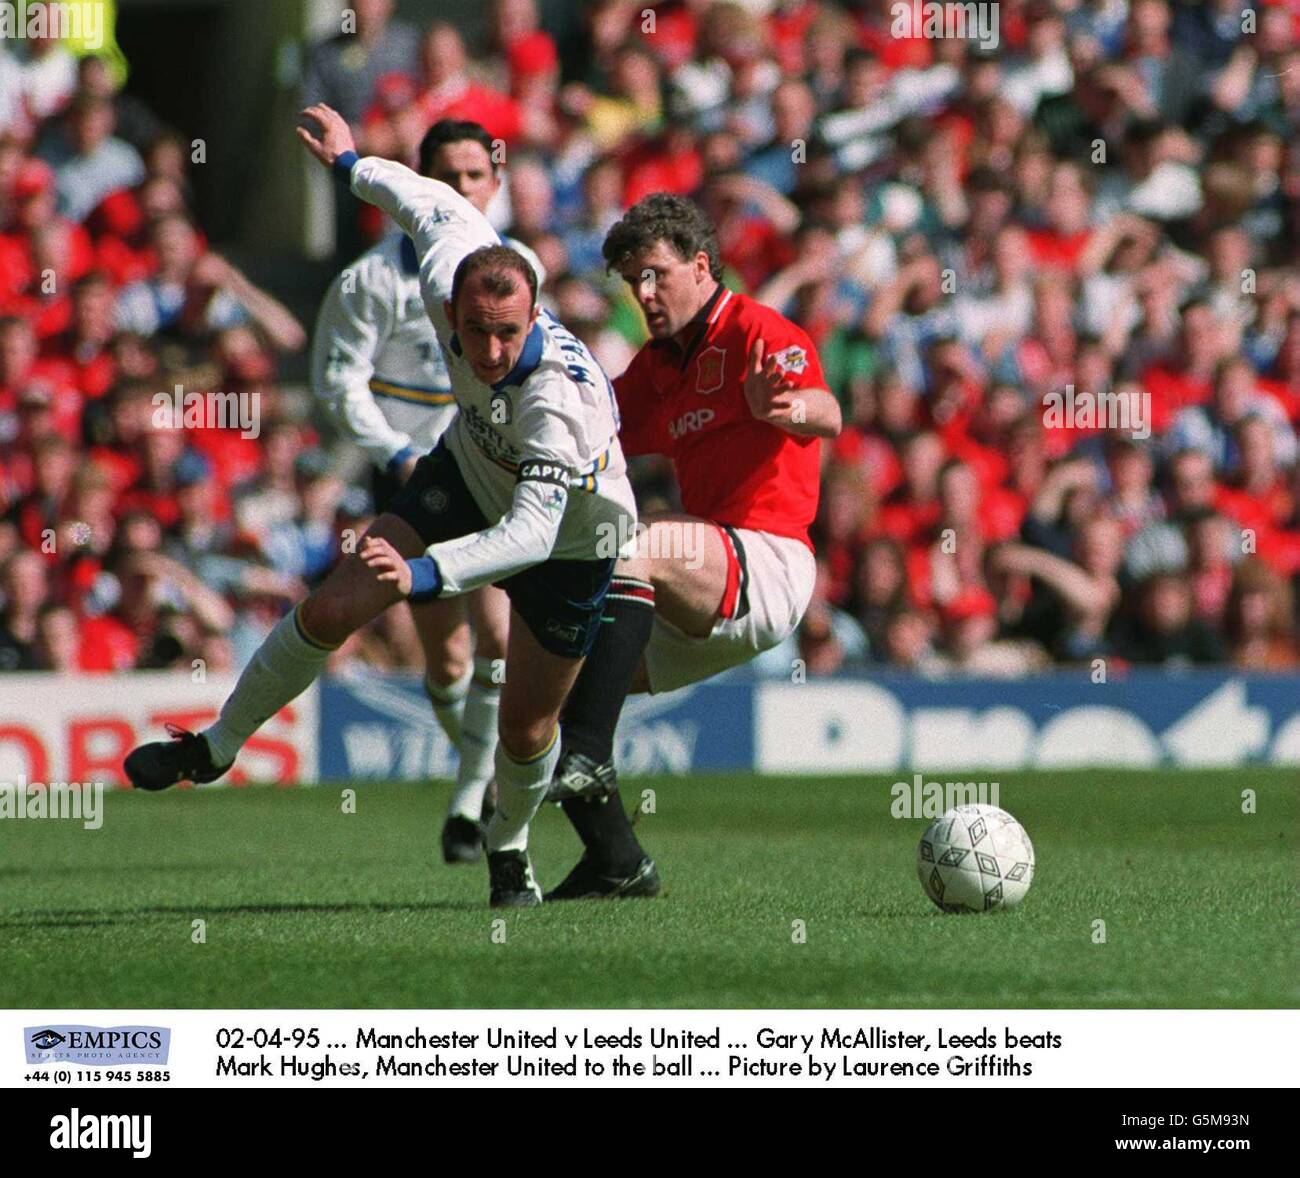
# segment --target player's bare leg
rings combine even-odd
[[[477,863],[484,849],[484,795],[491,777],[491,758],[497,745],[497,706],[501,690],[484,664],[491,659],[472,635],[467,614],[474,616],[473,603],[484,589],[466,599],[455,597],[410,606],[424,651],[425,666],[424,689],[439,725],[458,753],[456,780],[441,837],[443,863]],[[493,634],[486,639],[487,650],[496,650]],[[504,663],[504,641],[502,637],[499,654]],[[477,618],[473,620],[478,633],[484,633]]]
[[[526,850],[528,826],[542,802],[559,757],[559,720],[561,709],[583,664],[583,659],[560,656],[544,650],[517,612],[511,611],[507,649],[507,679],[501,693],[498,745],[494,761],[499,802],[486,831],[491,887],[491,902],[494,907],[531,907],[541,903],[541,893],[533,879]]]
[[[655,609],[658,614],[688,635],[705,637],[712,631],[726,587],[728,571],[728,557],[720,529],[712,522],[684,514],[668,513],[651,518],[638,544],[636,556],[618,564],[617,574],[651,582],[655,589]]]
[[[458,597],[410,605],[425,661],[424,688],[439,725],[453,745],[458,747],[461,739],[462,718],[472,673],[472,641],[465,605]]]
[[[341,559],[322,584],[276,625],[260,646],[222,707],[218,721],[199,734],[180,733],[171,741],[146,744],[129,753],[124,766],[134,786],[150,790],[162,789],[184,780],[213,781],[229,770],[242,746],[257,729],[316,680],[331,653],[354,632],[402,598],[394,585],[380,581],[357,554]],[[365,535],[384,538],[404,556],[418,556],[425,548],[413,527],[393,514],[379,516]]]
[[[469,669],[458,743],[459,759],[456,782],[448,806],[441,839],[444,860],[448,863],[472,863],[481,857],[484,830],[493,804],[488,792],[493,773],[501,689],[504,676],[510,608],[506,593],[490,585],[468,594],[466,600],[474,629],[474,650]]]

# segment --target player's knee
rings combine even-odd
[[[468,648],[451,640],[433,649],[426,649],[426,669],[429,679],[440,686],[449,686],[462,680],[470,668],[471,662]]]
[[[499,720],[499,739],[503,749],[513,760],[522,761],[538,756],[545,751],[555,737],[556,721],[554,716],[538,717],[513,714],[503,706]]]
[[[508,624],[499,626],[493,623],[484,626],[475,633],[475,652],[479,657],[491,660],[500,660],[506,656],[508,637]]]
[[[308,637],[323,645],[340,646],[351,634],[355,628],[346,602],[329,593],[317,592],[309,596],[299,608],[299,623]]]
[[[411,558],[425,554],[425,547],[414,527],[404,519],[386,511],[378,517],[367,530],[363,539],[372,537],[387,540],[403,557]]]
[[[425,658],[426,669],[429,679],[441,686],[447,686],[461,680],[471,667],[472,648],[468,626],[464,624],[456,626],[450,631],[434,633],[422,619],[418,626]]]

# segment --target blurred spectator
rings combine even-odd
[[[104,97],[84,93],[76,99],[61,118],[62,128],[40,151],[41,156],[53,169],[60,213],[75,221],[83,221],[108,194],[136,186],[144,177],[144,166],[138,152],[129,144],[113,135],[115,114],[112,101]]]
[[[1300,53],[1295,5],[1263,0],[1248,26],[1234,0],[1015,0],[1002,6],[1001,42],[896,36],[892,0],[670,0],[654,5],[491,0],[478,43],[442,19],[414,28],[395,20],[392,0],[368,0],[307,56],[303,97],[341,109],[367,150],[411,163],[424,129],[440,115],[477,119],[510,153],[489,218],[537,250],[549,270],[541,295],[615,376],[646,337],[640,311],[603,266],[603,236],[628,204],[655,190],[692,195],[717,227],[726,281],[791,316],[811,335],[848,425],[824,454],[817,591],[801,631],[764,661],[766,674],[826,674],[866,664],[928,674],[1013,674],[1105,656],[1170,666],[1230,659],[1241,667],[1294,668],[1300,549]],[[237,666],[336,556],[341,528],[363,529],[368,516],[329,449],[287,411],[276,358],[303,346],[298,321],[210,246],[192,214],[188,139],[116,86],[114,63],[49,45],[0,47],[0,593],[0,660],[29,667]],[[158,429],[152,398],[174,388],[232,392],[260,407],[260,437],[214,428]],[[392,612],[344,645],[332,666],[418,664],[419,647],[406,611]],[[643,512],[678,506],[671,463],[645,457],[630,468]],[[383,221],[339,188],[340,241],[349,250]]]
[[[10,556],[0,569],[0,671],[34,670],[41,665],[36,649],[38,641],[38,616],[49,590],[46,564],[34,550],[18,551]]]
[[[168,331],[195,336],[206,334],[250,319],[257,323],[274,346],[287,352],[304,348],[307,336],[299,323],[283,305],[249,281],[239,270],[215,252],[204,252],[200,237],[183,214],[168,214],[153,222],[150,241],[159,261],[154,276],[124,288],[120,293],[117,308],[118,329],[145,335]]]
[[[301,452],[295,460],[296,498],[300,504],[293,519],[278,521],[267,530],[263,546],[270,566],[280,573],[300,578],[309,586],[318,582],[339,556],[339,537],[335,522],[336,510],[346,488],[343,482],[332,472],[328,458],[319,449]]]
[[[1175,572],[1157,572],[1139,587],[1137,614],[1124,628],[1118,643],[1119,653],[1130,662],[1172,668],[1223,661],[1224,649],[1220,638],[1210,626],[1194,616],[1192,590],[1184,578]]]
[[[392,72],[413,78],[417,71],[419,33],[414,28],[392,18],[394,0],[353,0],[343,16],[351,18],[336,35],[312,47],[308,54],[303,87],[303,106],[324,102],[334,108],[353,125],[358,124],[380,78]]]
[[[1273,447],[1272,463],[1279,467],[1290,467],[1296,461],[1296,435],[1280,403],[1257,390],[1257,375],[1248,361],[1238,356],[1223,361],[1216,372],[1211,399],[1206,404],[1189,406],[1178,413],[1165,439],[1171,452],[1188,449],[1201,450],[1209,456],[1216,471],[1224,473],[1238,470],[1241,461],[1235,437],[1237,430],[1249,416],[1260,420]]]
[[[1238,567],[1227,606],[1226,630],[1234,666],[1250,670],[1274,670],[1294,667],[1296,662],[1290,585],[1258,560],[1246,560]]]
[[[47,601],[38,609],[35,648],[36,663],[39,669],[65,673],[75,673],[79,671],[79,646],[80,642],[76,615],[70,607],[55,601]]]
[[[1119,571],[1123,553],[1122,530],[1115,521],[1104,518],[1090,518],[1080,529],[1072,560],[1027,545],[1009,544],[1001,546],[992,557],[1000,572],[1023,576],[1033,581],[1033,591],[1018,628],[1063,661],[1084,661],[1110,650],[1112,624],[1121,600]]]
[[[421,44],[421,89],[416,100],[421,122],[425,128],[442,119],[471,119],[481,124],[493,138],[512,144],[518,140],[524,128],[524,112],[513,99],[472,78],[468,72],[469,60],[462,36],[454,26],[444,22],[435,22],[424,34]]]
[[[117,77],[105,57],[90,54],[80,58],[76,64],[77,94],[109,100],[113,106],[115,134],[142,155],[146,155],[163,131],[162,123],[149,107],[137,97],[120,91]]]

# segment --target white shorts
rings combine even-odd
[[[674,690],[742,664],[782,642],[798,625],[812,596],[816,574],[815,559],[810,549],[801,541],[764,532],[722,527],[724,542],[728,549],[730,568],[721,614],[707,637],[689,636],[656,613],[645,659],[651,693]]]

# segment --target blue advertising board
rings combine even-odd
[[[1010,680],[926,679],[890,674],[790,682],[732,675],[661,696],[632,696],[625,709],[616,748],[621,770],[627,775],[745,769],[769,773],[838,773],[1027,767],[1282,764],[1300,765],[1300,676],[1199,672],[1134,672],[1096,683],[1086,671]],[[455,754],[436,725],[417,676],[365,674],[321,682],[319,772],[323,781],[441,778],[454,774]]]

